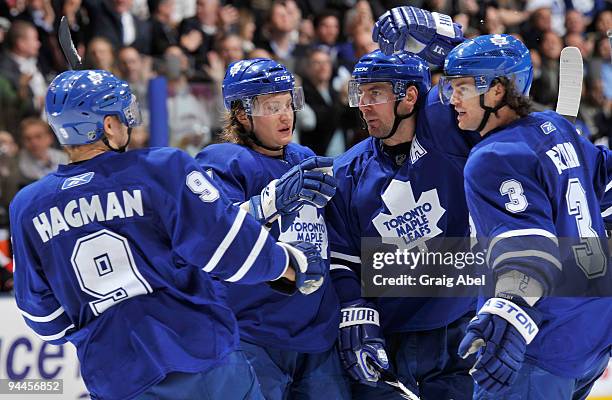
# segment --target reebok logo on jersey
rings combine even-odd
[[[580,163],[574,146],[570,143],[566,142],[554,146],[546,152],[547,156],[551,159],[557,169],[559,174],[560,174],[565,170],[572,168],[579,167]]]
[[[66,179],[63,183],[61,189],[63,190],[82,185],[89,183],[92,179],[94,175],[94,172],[88,172],[83,174],[71,177]]]
[[[546,122],[540,125],[540,127],[544,134],[547,135],[553,132],[554,131],[556,131],[556,127],[549,121]]]
[[[381,236],[383,243],[393,244],[408,249],[415,247],[426,250],[427,248],[425,243],[427,239],[438,235],[443,232],[437,225],[446,210],[440,205],[437,189],[432,189],[422,193],[417,202],[410,183],[393,179],[381,197],[390,214],[381,212],[371,221]],[[399,243],[397,238],[402,239]]]

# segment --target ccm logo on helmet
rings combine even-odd
[[[286,75],[282,76],[274,78],[275,83],[276,82],[281,81],[286,81],[290,80],[290,76],[289,75]]]
[[[358,67],[354,69],[354,72],[364,72],[368,71],[369,68],[367,67]]]

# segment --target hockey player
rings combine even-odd
[[[612,341],[612,300],[608,297],[593,298],[549,297],[579,293],[578,288],[588,295],[593,288],[609,287],[608,255],[600,203],[610,178],[605,166],[611,162],[606,149],[597,148],[575,133],[575,128],[559,115],[551,111],[528,114],[532,67],[529,52],[521,42],[509,35],[486,35],[467,41],[449,51],[444,67],[446,76],[440,82],[441,99],[455,108],[459,128],[478,130],[484,139],[472,150],[465,172],[466,195],[476,234],[485,239],[481,245],[488,250],[488,262],[496,282],[495,297],[486,301],[475,320],[471,322],[459,348],[459,354],[466,355],[481,350],[472,374],[478,385],[474,398],[479,399],[585,399],[597,378],[602,374],[609,360]],[[406,40],[422,44],[420,51],[440,41],[439,19],[418,10],[406,7],[401,10],[395,9],[380,22],[374,36],[391,51],[395,40],[401,47]]]
[[[335,181],[331,175],[332,159],[323,157],[314,157],[312,150],[291,142],[295,120],[295,112],[303,107],[302,89],[294,86],[294,76],[282,65],[270,59],[251,59],[236,62],[229,66],[223,84],[223,95],[228,114],[223,137],[227,142],[206,147],[196,158],[202,167],[207,170],[233,202],[245,208],[270,230],[272,235],[282,241],[305,240],[316,245],[329,267],[328,238],[324,207],[335,191]],[[307,399],[337,399],[350,398],[349,387],[334,346],[339,318],[339,307],[337,297],[331,283],[326,281],[318,292],[307,297],[300,294],[289,297],[280,295],[265,285],[250,286],[226,284],[228,302],[237,316],[241,337],[241,346],[255,370],[266,398],[271,400],[297,397]]]
[[[370,137],[359,143],[334,161],[334,175],[338,182],[338,190],[329,207],[331,231],[332,278],[341,301],[342,311],[339,339],[339,350],[346,369],[359,384],[353,385],[354,398],[400,398],[389,387],[377,381],[379,376],[367,362],[374,362],[383,368],[391,367],[409,389],[426,399],[469,399],[474,384],[468,372],[475,360],[464,360],[457,356],[456,349],[466,325],[475,313],[475,300],[471,298],[389,298],[365,299],[361,297],[359,275],[361,268],[372,268],[361,260],[361,238],[366,237],[396,238],[404,241],[409,248],[427,244],[432,237],[466,237],[469,231],[467,206],[464,201],[462,168],[465,157],[447,157],[435,144],[437,140],[429,125],[420,123],[434,116],[452,126],[452,112],[441,105],[437,97],[429,94],[430,84],[429,68],[423,60],[407,52],[400,52],[388,57],[378,50],[362,57],[356,65],[349,86],[349,101],[351,106],[358,107],[367,126]],[[469,148],[457,131],[457,147]],[[422,213],[416,221],[407,220],[402,216]],[[401,221],[398,228],[390,228],[390,220]],[[421,207],[426,201],[431,207]]]
[[[125,152],[131,129],[140,123],[138,105],[127,84],[104,70],[66,71],[56,77],[49,88],[46,99],[46,109],[48,120],[59,141],[69,153],[71,163],[19,192],[10,207],[14,256],[17,267],[14,277],[16,302],[27,324],[44,340],[56,345],[69,341],[76,346],[84,381],[93,399],[157,399],[234,398],[263,399],[257,379],[243,353],[237,349],[238,333],[235,318],[216,293],[210,276],[227,281],[252,284],[295,276],[296,285],[301,292],[312,293],[322,284],[324,264],[313,245],[276,243],[254,219],[228,201],[192,158],[176,149],[150,149]]]
[[[554,112],[528,113],[528,96],[532,70],[529,51],[521,42],[509,35],[491,35],[467,41],[452,50],[447,58],[441,92],[444,100],[450,102],[458,113],[458,125],[462,128],[477,129],[484,138],[472,151],[465,170],[466,196],[477,234],[489,239],[482,244],[487,247],[489,264],[496,279],[495,298],[489,299],[480,310],[478,318],[471,323],[459,349],[460,354],[468,354],[485,345],[472,375],[479,385],[477,399],[509,399],[519,394],[528,399],[584,399],[608,363],[612,341],[612,298],[575,298],[543,297],[579,293],[575,289],[611,281],[607,270],[608,254],[604,225],[600,213],[601,186],[598,165],[603,152],[576,134],[574,126]],[[527,323],[517,324],[517,315],[525,316]],[[565,238],[578,238],[571,246]],[[506,395],[495,394],[510,388]]]

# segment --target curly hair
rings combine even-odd
[[[528,115],[532,110],[532,103],[530,97],[522,95],[516,88],[515,84],[513,79],[504,76],[494,79],[490,86],[492,86],[498,82],[503,85],[506,90],[506,92],[503,99],[510,108],[517,113],[520,117],[524,117]]]
[[[252,147],[252,140],[248,138],[248,135],[245,128],[242,123],[238,120],[237,116],[239,112],[244,111],[244,107],[240,101],[232,102],[231,111],[226,111],[223,117],[223,126],[220,138],[221,142],[226,142],[238,144],[248,147]]]

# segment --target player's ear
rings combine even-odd
[[[504,97],[506,92],[506,88],[504,84],[499,80],[496,80],[494,84],[491,86],[491,90],[493,93],[496,101],[501,101]]]
[[[418,89],[414,86],[409,86],[406,90],[406,94],[404,98],[403,97],[402,102],[408,110],[408,113],[412,111],[413,107],[415,107],[418,99]]]
[[[108,115],[104,117],[103,122],[103,127],[105,132],[110,133],[114,131],[112,130],[116,129],[116,126],[115,117],[110,115]]]

